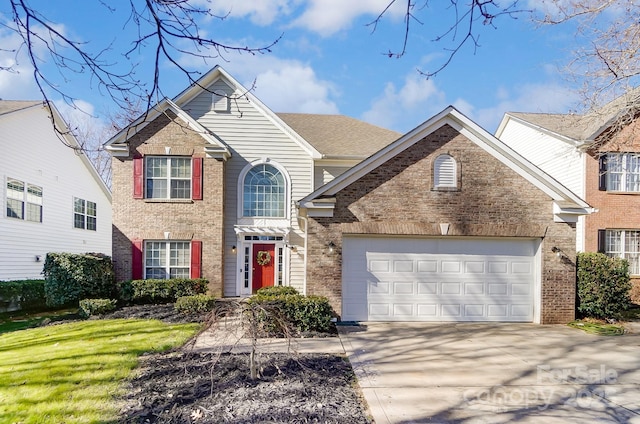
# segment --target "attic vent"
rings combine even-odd
[[[434,162],[434,189],[445,188],[457,188],[457,165],[455,159],[451,156],[447,154],[439,155]]]
[[[230,101],[229,96],[225,93],[217,92],[212,93],[212,111],[226,113],[230,111]]]

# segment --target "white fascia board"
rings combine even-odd
[[[251,91],[247,89],[221,67],[221,66],[216,65],[213,69],[173,99],[176,104],[182,106],[190,101],[218,79],[223,79],[227,84],[232,86],[236,91],[240,91],[242,96],[246,97],[250,103],[253,103],[255,107],[277,127],[291,138],[314,159],[318,159],[323,156],[310,144],[290,127],[256,97]]]
[[[316,217],[333,217],[333,213],[335,208],[336,202],[336,198],[334,197],[328,198],[316,199],[312,201],[302,201],[298,202],[298,208],[303,211],[303,216]]]
[[[564,222],[573,223],[577,222],[580,216],[588,215],[595,212],[596,210],[590,207],[586,208],[564,207],[558,203],[554,201],[553,208],[554,222]]]

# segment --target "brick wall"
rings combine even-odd
[[[586,169],[585,200],[593,207],[599,211],[585,218],[585,251],[594,252],[598,251],[598,238],[597,234],[599,229],[640,229],[640,193],[619,193],[603,191],[599,191],[599,173],[598,152],[640,152],[640,129],[636,129],[636,126],[629,126],[619,133],[608,142],[600,147],[597,152],[592,152],[586,155]],[[640,278],[632,278],[633,288],[631,293],[633,302],[640,303]]]
[[[204,139],[198,134],[191,130],[170,111],[159,117],[130,139],[130,157],[113,159],[112,203],[113,207],[113,260],[118,281],[131,279],[132,266],[131,261],[131,243],[133,239],[154,240],[164,240],[166,231],[170,233],[170,239],[179,240],[202,240],[202,277],[210,280],[210,289],[214,295],[222,295],[222,273],[224,236],[223,227],[224,185],[224,162],[209,158],[203,159],[203,200],[195,201],[159,202],[155,200],[133,199],[133,157],[137,154],[166,156],[166,147],[171,147],[170,155],[204,157]]]
[[[575,225],[553,222],[551,199],[531,184],[449,126],[444,126],[338,193],[333,218],[309,218],[307,293],[328,296],[337,313],[341,312],[342,235],[347,233],[440,235],[439,222],[451,223],[450,234],[455,236],[498,237],[516,236],[542,239],[542,294],[541,323],[566,323],[575,318]],[[456,191],[432,191],[431,170],[434,156],[447,152],[457,160],[460,177],[460,189]],[[568,254],[568,260],[563,261],[550,250],[554,245]],[[336,244],[336,252],[329,255],[326,246],[331,241]]]

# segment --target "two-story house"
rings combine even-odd
[[[496,136],[588,202],[598,213],[580,217],[578,224],[576,249],[580,251],[605,253],[609,255],[627,259],[633,283],[632,298],[635,302],[640,302],[640,139],[634,98],[620,97],[598,110],[584,115],[572,114],[519,113],[511,112],[505,114],[496,132]]]
[[[575,225],[578,215],[591,212],[588,204],[450,106],[404,136],[345,116],[275,113],[219,66],[172,99],[164,99],[104,144],[113,157],[113,253],[117,279],[207,277],[212,293],[222,296],[249,296],[262,286],[291,285],[303,293],[327,296],[342,319],[408,321],[494,321],[565,322],[574,318],[575,269],[570,259],[575,253]]]
[[[0,280],[43,279],[41,274],[46,253],[53,252],[85,253],[93,252],[111,255],[111,193],[84,153],[79,149],[79,145],[53,104],[34,101],[18,101],[0,100],[0,174],[3,186],[1,201],[4,213],[0,220]]]

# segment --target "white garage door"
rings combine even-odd
[[[534,320],[535,283],[537,278],[536,253],[538,242],[534,240],[494,239],[442,239],[345,236],[343,242],[343,273],[342,277],[343,303],[342,320],[349,321],[495,321],[529,322]]]

